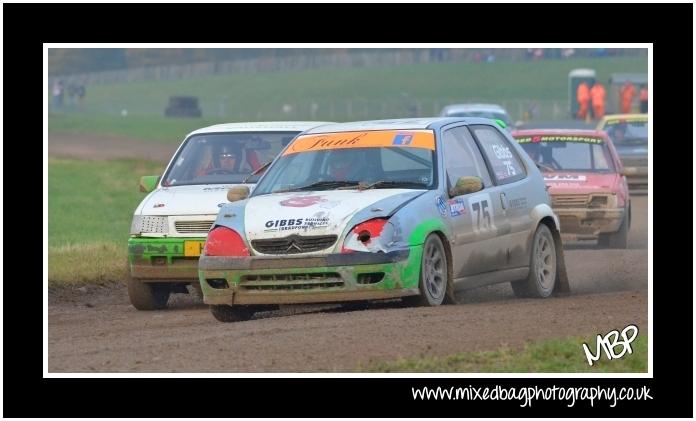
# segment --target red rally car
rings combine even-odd
[[[592,130],[548,129],[515,130],[512,135],[536,163],[543,173],[554,211],[559,216],[562,236],[572,240],[597,240],[600,246],[612,248],[627,248],[631,212],[629,192],[621,161],[610,139],[605,132]]]

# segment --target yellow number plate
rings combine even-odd
[[[184,256],[200,256],[204,247],[205,241],[197,241],[190,240],[188,241],[184,241]]]

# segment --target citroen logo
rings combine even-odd
[[[288,247],[287,246],[286,252],[288,252],[293,248],[295,248],[297,251],[302,252],[302,250],[300,246],[296,244],[297,243],[293,240]]]

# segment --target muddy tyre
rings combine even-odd
[[[624,217],[619,230],[617,232],[609,234],[600,234],[598,241],[599,245],[603,247],[614,249],[624,249],[628,248],[629,217],[628,215],[624,216]]]
[[[557,274],[557,262],[556,245],[552,234],[549,228],[544,224],[540,224],[537,228],[532,241],[529,276],[524,280],[511,282],[512,289],[516,296],[522,298],[547,298],[552,294],[556,282]]]
[[[245,321],[250,319],[254,316],[254,311],[244,306],[215,305],[210,306],[211,313],[218,321],[227,323],[234,322]]]
[[[128,271],[127,280],[127,286],[129,298],[131,303],[136,309],[145,311],[165,309],[167,304],[170,293],[170,289],[168,285],[155,283],[150,284],[144,282],[139,279],[130,276],[130,271]]]
[[[447,255],[441,239],[437,234],[431,234],[427,237],[423,247],[423,254],[421,260],[421,266],[419,282],[420,295],[403,298],[407,305],[429,306],[437,306],[444,303],[450,286],[448,276]]]

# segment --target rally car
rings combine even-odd
[[[323,123],[315,122],[257,122],[214,125],[194,131],[185,138],[166,168],[163,176],[143,176],[140,181],[140,191],[149,192],[134,212],[128,244],[128,292],[132,305],[141,311],[165,308],[171,292],[187,292],[188,283],[198,287],[197,263],[207,234],[230,187],[241,184],[252,186],[260,176],[250,176],[251,172],[260,171],[299,133]]]
[[[505,124],[505,128],[511,131],[513,126],[510,115],[501,105],[494,104],[463,103],[465,104],[452,104],[444,107],[441,111],[441,116],[446,117],[477,117],[488,118],[501,121]]]
[[[415,304],[434,306],[453,300],[456,290],[510,281],[516,294],[527,297],[549,297],[553,291],[568,290],[557,215],[553,213],[540,171],[508,133],[488,118],[432,118],[371,121],[328,125],[313,129],[297,137],[274,161],[251,194],[244,188],[229,189],[230,203],[223,205],[209,234],[199,264],[199,277],[204,298],[216,320],[227,322],[248,319],[256,312],[282,304],[377,300],[401,297]]]
[[[630,199],[627,181],[623,174],[622,163],[611,141],[605,132],[592,130],[548,129],[514,131],[513,135],[532,159],[541,169],[552,199],[552,207],[560,219],[560,232],[565,239],[582,240],[598,240],[599,245],[612,248],[626,248],[630,226]]]
[[[596,129],[606,131],[613,143],[622,161],[631,192],[635,194],[647,194],[648,190],[648,114],[616,114],[604,116],[599,122]]]

